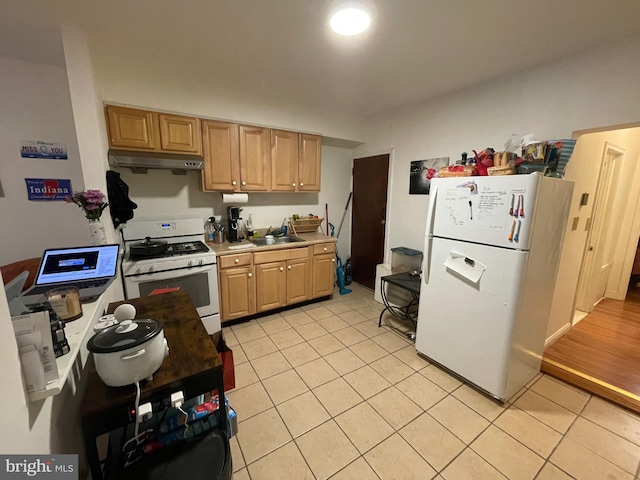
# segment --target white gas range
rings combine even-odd
[[[123,237],[125,244],[125,255],[122,264],[122,276],[126,298],[135,298],[147,296],[155,290],[170,288],[177,288],[188,291],[209,334],[215,333],[221,329],[218,294],[216,255],[204,242],[204,222],[200,219],[178,219],[174,220],[145,220],[128,222],[123,231]],[[141,244],[147,237],[167,242],[167,247],[163,252],[152,254],[143,254],[132,252],[132,246]]]

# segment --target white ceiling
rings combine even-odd
[[[2,0],[0,54],[56,64],[62,61],[60,43],[51,40],[51,26],[65,24],[82,28],[89,35],[96,72],[137,70],[149,75],[197,78],[200,84],[230,89],[274,99],[283,98],[295,103],[363,116],[442,94],[640,33],[640,0],[555,0],[375,0],[377,15],[370,30],[357,37],[339,37],[329,30],[326,15],[332,0]]]

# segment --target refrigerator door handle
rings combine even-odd
[[[430,255],[431,247],[435,208],[438,192],[438,185],[431,185],[431,189],[429,195],[430,199],[427,212],[427,216],[425,232],[425,242],[423,256],[422,278],[425,284],[428,284],[429,280],[430,266]]]
[[[434,216],[438,193],[438,185],[431,185],[431,188],[429,196],[429,202],[427,212],[425,235],[426,237],[430,237],[433,232]]]

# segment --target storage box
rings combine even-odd
[[[422,252],[406,247],[396,247],[391,249],[392,255],[391,270],[393,274],[397,273],[414,271],[421,272],[422,256]]]

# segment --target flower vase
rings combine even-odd
[[[105,228],[103,224],[100,220],[96,219],[88,219],[88,228],[90,245],[103,245],[107,243],[106,233]]]

